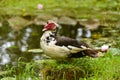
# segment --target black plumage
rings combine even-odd
[[[74,39],[68,37],[62,36],[55,36],[56,41],[57,41],[55,45],[61,46],[65,46],[68,47],[69,45],[72,46],[80,48],[83,48],[80,46],[83,46],[87,48],[91,48],[90,49],[81,51],[74,54],[70,54],[69,56],[70,58],[73,57],[77,58],[82,57],[87,55],[92,57],[96,57],[98,53],[98,51],[93,49],[87,44],[81,41],[80,42]]]
[[[67,47],[69,45],[74,46],[80,48],[81,48],[81,46],[89,47],[88,44],[85,43],[81,41],[81,42],[78,41],[74,39],[68,37],[62,36],[57,36],[55,37],[57,42],[56,45],[61,46],[66,46]]]

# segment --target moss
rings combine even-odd
[[[92,79],[97,80],[111,80],[115,79],[120,78],[118,75],[119,75],[120,71],[120,63],[119,65],[120,61],[119,60],[120,56],[113,56],[108,53],[107,53],[105,57],[97,58],[87,58],[89,57],[74,59],[73,60],[69,62],[69,61],[58,62],[55,60],[50,60],[38,61],[42,66],[40,72],[42,75],[43,73],[43,78],[46,80],[72,80],[87,79],[94,80]]]

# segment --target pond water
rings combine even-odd
[[[19,58],[21,57],[23,61],[28,62],[32,60],[43,59],[43,58],[40,53],[35,53],[27,52],[27,50],[32,49],[36,49],[40,48],[39,41],[40,41],[40,37],[42,34],[42,30],[43,26],[38,26],[33,24],[25,27],[20,30],[16,31],[15,31],[9,26],[8,22],[4,22],[1,26],[0,24],[0,66],[3,66],[7,64],[16,65]],[[61,24],[62,28],[60,31],[60,34],[63,35],[70,37],[75,38],[78,40],[83,40],[85,41],[92,46],[97,47],[99,47],[104,44],[111,44],[115,46],[116,45],[115,40],[120,39],[119,36],[120,31],[120,27],[118,26],[99,26],[99,28],[95,30],[91,30],[81,27],[81,25],[72,26],[70,25],[65,25]],[[0,69],[2,69],[1,67]]]

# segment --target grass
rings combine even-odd
[[[41,16],[41,15],[45,16],[46,19],[50,19],[48,17],[50,16],[59,18],[63,16],[67,16],[72,18],[76,20],[83,18],[96,18],[100,20],[101,25],[110,26],[116,26],[117,21],[118,22],[120,14],[119,12],[120,10],[120,1],[116,0],[99,0],[101,1],[95,0],[90,0],[92,1],[86,0],[63,0],[65,1],[57,0],[34,0],[36,1],[32,0],[1,0],[0,3],[0,19],[2,23],[2,20],[7,19],[11,17],[20,16],[25,17],[27,16],[32,17],[33,20],[36,16]],[[37,8],[38,4],[42,4],[44,8],[40,9]]]
[[[66,80],[64,79],[71,80],[96,80],[119,80],[120,78],[119,74],[120,72],[120,56],[115,56],[111,55],[116,51],[112,51],[112,53],[110,52],[107,53],[104,57],[98,58],[91,58],[85,57],[87,58],[81,58],[75,59],[72,61],[71,62],[65,61],[61,63],[62,62],[57,62],[54,60],[45,60],[26,62],[21,61],[21,59],[18,60],[18,65],[16,66],[6,66],[5,71],[8,71],[4,73],[0,76],[0,77],[5,78],[1,80],[8,80],[8,78],[12,80],[15,79],[19,80],[22,79],[26,80],[30,79],[39,80],[43,77],[46,80],[50,80],[54,79],[59,80]],[[24,16],[29,15],[34,16],[43,14],[47,15],[51,15],[59,17],[64,16],[68,16],[74,18],[86,18],[93,17],[101,19],[104,23],[105,19],[111,20],[113,20],[116,22],[119,18],[120,4],[119,6],[120,2],[119,0],[99,0],[101,1],[95,0],[63,0],[65,1],[57,0],[1,0],[0,3],[0,16]],[[36,8],[38,4],[42,4],[43,5],[43,9],[40,10]],[[118,43],[114,45],[120,48],[119,43],[120,43],[118,38],[117,43],[118,41]],[[41,78],[39,75],[39,74],[42,76]]]
[[[47,63],[47,61],[44,62],[47,64],[46,67],[43,68],[43,73],[46,77],[47,76],[45,80],[47,80],[48,77],[48,80],[53,80],[51,79],[60,80],[80,80],[78,79],[83,80],[116,80],[120,79],[120,77],[118,76],[120,72],[120,63],[119,65],[120,61],[119,60],[120,56],[112,56],[112,55],[110,56],[106,55],[106,57],[98,58],[92,59],[94,58],[81,58],[73,60],[73,62],[69,62],[62,64],[54,62],[56,61],[51,60],[49,64],[49,59]],[[50,63],[53,62],[52,64]]]
[[[66,0],[63,1],[59,0],[44,0],[46,1],[40,0],[35,0],[37,1],[29,0],[3,0],[1,1],[0,2],[0,10],[1,10],[0,14],[3,15],[24,15],[22,16],[29,15],[37,15],[44,14],[48,15],[63,16],[68,16],[76,18],[87,17],[91,17],[89,16],[96,17],[102,17],[104,14],[105,16],[104,12],[110,12],[112,11],[113,13],[112,12],[113,15],[115,11],[116,12],[119,12],[120,8],[120,4],[119,6],[120,1],[116,0],[113,1],[113,0],[104,1],[104,0],[99,1],[95,0],[90,1],[88,0],[70,0],[72,1]],[[43,9],[39,10],[38,8],[37,10],[37,6],[38,4],[42,4],[43,5]],[[111,15],[112,14],[111,13],[106,14],[108,15],[108,14]],[[116,14],[119,15],[119,13]],[[95,14],[96,16],[93,15]],[[110,16],[112,17],[114,16]]]
[[[3,79],[7,80],[7,78],[13,79],[13,78],[18,80],[22,79],[26,80],[30,79],[39,80],[54,80],[52,79],[59,80],[119,80],[120,78],[119,74],[120,72],[120,59],[119,61],[120,56],[114,56],[110,54],[113,54],[109,50],[104,57],[96,58],[91,58],[87,57],[83,58],[74,59],[70,61],[65,61],[59,62],[55,60],[50,59],[44,60],[38,60],[34,62],[30,62],[28,63],[22,62],[19,58],[18,63],[18,65],[13,67],[8,66],[7,65],[6,70],[9,71],[6,75],[3,75],[4,78]]]
[[[101,25],[110,26],[116,26],[116,24],[119,19],[120,13],[119,14],[120,8],[120,1],[116,0],[99,0],[101,1],[95,0],[90,0],[92,1],[86,0],[63,0],[65,1],[57,0],[34,0],[36,1],[32,0],[1,0],[0,3],[0,19],[2,23],[2,20],[7,19],[11,17],[20,16],[25,17],[27,16],[32,17],[33,20],[36,16],[41,16],[41,15],[45,16],[46,19],[50,19],[47,17],[51,16],[59,18],[58,19],[63,16],[67,16],[72,18],[76,20],[83,18],[96,18],[100,20]],[[40,9],[37,8],[38,4],[42,4],[44,8]]]
[[[10,67],[12,66],[7,65],[5,69],[6,71],[10,71],[8,72],[7,72],[1,76],[4,77],[1,79],[5,80],[3,79],[7,80],[10,79],[11,80],[15,79],[16,80],[22,80],[20,79],[25,80],[31,79],[38,80],[39,80],[39,78],[37,74],[36,70],[39,71],[39,67],[37,67],[37,64],[31,63],[33,62],[27,63],[22,61],[18,61],[18,65],[14,66]]]

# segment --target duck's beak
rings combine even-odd
[[[43,28],[42,31],[46,31],[47,29],[48,28]]]

